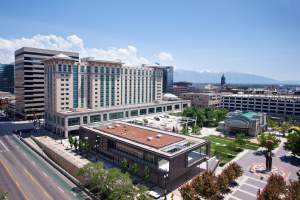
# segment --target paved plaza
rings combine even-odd
[[[257,195],[258,190],[262,191],[265,186],[267,182],[268,177],[264,175],[262,180],[261,178],[261,174],[253,172],[251,169],[256,166],[264,166],[265,162],[265,157],[261,150],[255,151],[249,150],[246,154],[236,161],[243,168],[244,172],[243,176],[238,179],[239,185],[232,189],[232,192],[225,197],[225,199],[234,200],[255,200]],[[273,151],[274,155],[273,158],[273,171],[279,170],[284,176],[286,180],[292,179],[295,180],[298,178],[296,173],[300,168],[300,159],[295,158],[289,154],[291,153],[285,151],[283,147],[283,141],[278,148]]]

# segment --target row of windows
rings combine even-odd
[[[124,118],[124,112],[116,112],[112,113],[108,113],[110,114],[108,116],[110,120],[120,119]],[[131,110],[130,113],[131,116],[145,115],[147,113],[147,109],[141,109],[139,110]],[[68,121],[68,126],[80,125],[80,117],[77,117],[73,118],[69,118]],[[90,123],[100,122],[101,120],[101,115],[99,114],[95,115],[91,115],[90,118]],[[162,110],[172,111],[172,106],[167,106],[165,110],[165,107],[156,107],[156,112],[162,112]],[[155,112],[155,108],[148,108],[148,114],[153,113]],[[83,123],[86,124],[87,124],[87,116],[84,116],[83,119]],[[107,121],[107,114],[103,114],[103,121]],[[129,113],[127,110],[125,113],[125,117],[129,117]],[[175,110],[179,109],[179,104],[175,105]]]

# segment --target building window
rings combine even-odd
[[[103,121],[107,121],[107,114],[103,114]]]
[[[83,124],[87,124],[87,116],[83,116]]]
[[[155,112],[155,109],[153,108],[149,108],[148,111],[149,114],[151,114]]]
[[[124,118],[124,113],[122,112],[118,112],[114,113],[109,113],[109,119],[112,120],[117,119]]]
[[[94,115],[90,116],[90,122],[92,123],[96,122],[100,122],[101,120],[101,115]]]
[[[131,116],[138,116],[138,110],[132,110],[131,112]]]
[[[140,115],[144,115],[147,114],[147,109],[140,109]]]
[[[156,112],[162,112],[162,107],[157,107],[156,110]]]
[[[80,117],[77,117],[73,118],[69,118],[68,121],[68,126],[70,126],[79,125],[80,123]]]

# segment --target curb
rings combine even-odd
[[[100,200],[93,194],[90,191],[80,184],[80,182],[63,169],[53,161],[44,155],[42,154],[33,147],[25,140],[21,137],[19,138],[15,135],[12,136],[16,139],[20,139],[21,143],[22,142],[37,154],[42,158],[49,164],[57,170],[73,183],[77,186],[83,191],[90,197],[94,200]]]

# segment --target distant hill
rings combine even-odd
[[[221,77],[223,73],[219,72],[201,72],[185,70],[178,69],[174,71],[174,81],[187,81],[195,83],[220,83]],[[226,83],[233,84],[279,84],[284,83],[277,80],[270,78],[262,76],[251,74],[244,73],[230,72],[225,72],[226,82]],[[295,81],[285,81],[290,83]]]

